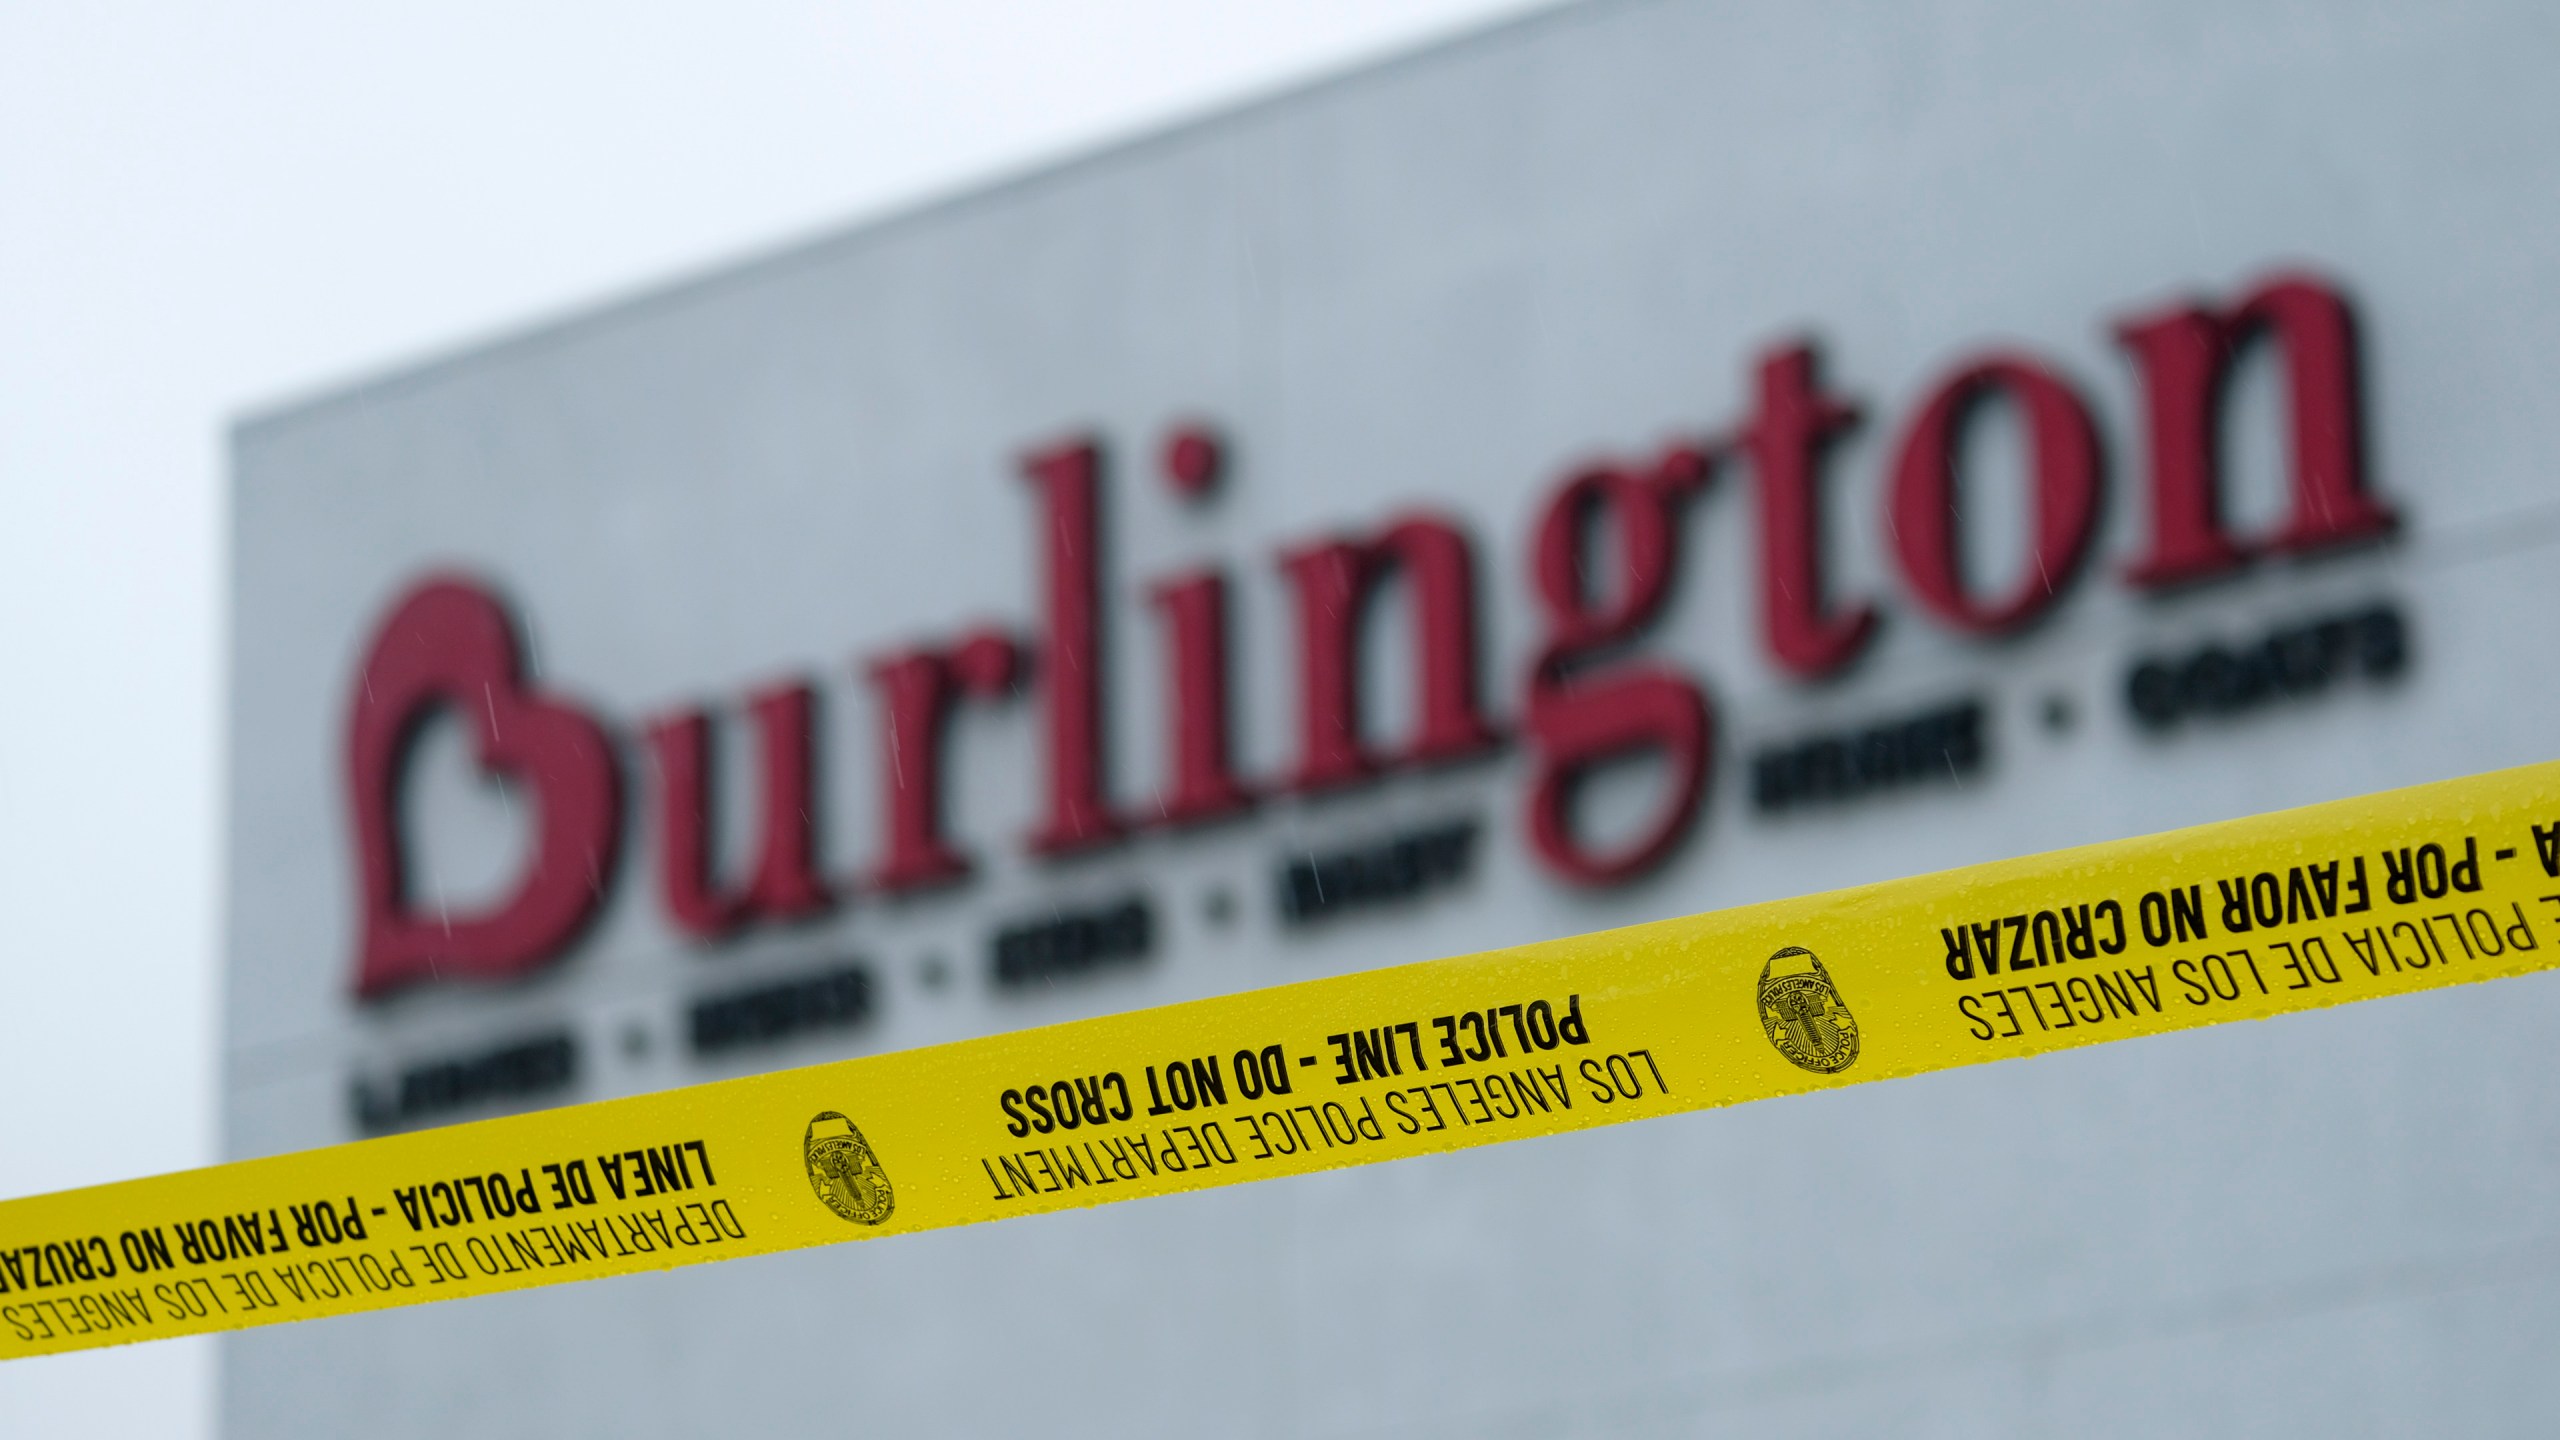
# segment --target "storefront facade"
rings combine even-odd
[[[2550,758],[2537,614],[2560,599],[2560,495],[2547,475],[2560,377],[2560,112],[2539,70],[2560,32],[2526,6],[2444,7],[2417,21],[2227,4],[2064,16],[2009,3],[1746,15],[1712,5],[1607,3],[1518,24],[250,420],[235,436],[226,1146],[240,1156],[910,1046],[1724,906]],[[892,1434],[1535,1435],[2514,1430],[2560,1398],[2534,1355],[2560,1333],[2549,1198],[2560,1182],[2558,991],[2530,980],[1305,1180],[230,1338],[221,1401],[232,1434],[737,1433],[835,1421]]]

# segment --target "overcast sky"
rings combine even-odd
[[[0,676],[0,1198],[201,1164],[213,1158],[225,520],[222,432],[238,412],[874,214],[1535,7],[1531,0],[1003,0],[562,4],[83,3],[0,7]],[[0,1365],[0,1434],[206,1435],[213,1352],[200,1341]]]

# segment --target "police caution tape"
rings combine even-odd
[[[2203,827],[1696,917],[898,1053],[0,1203],[0,1354],[18,1356],[357,1312],[1117,1201],[1455,1149],[2543,970],[2560,961],[2560,762]]]

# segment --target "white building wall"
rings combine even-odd
[[[558,1024],[578,1036],[586,1100],[1769,898],[2550,757],[2560,383],[2560,20],[2536,5],[1927,4],[1600,3],[1537,19],[258,418],[237,434],[225,1119],[234,1157],[350,1139],[350,1078]],[[245,1435],[687,1435],[833,1427],[894,1435],[2529,1434],[2560,1399],[2560,1230],[2559,983],[2546,977],[1233,1191],[240,1335],[224,1342],[224,1428]],[[1837,456],[1834,586],[1890,610],[1872,656],[1819,687],[1781,679],[1757,637],[1749,476],[1728,469],[1689,514],[1685,581],[1649,650],[1703,676],[1720,707],[1718,779],[1694,839],[1651,879],[1598,895],[1561,886],[1524,843],[1521,750],[1059,865],[1022,854],[1040,787],[1036,706],[970,712],[956,731],[951,827],[983,863],[974,883],[704,950],[662,917],[638,745],[626,744],[632,841],[604,919],[566,962],[521,985],[352,1001],[356,884],[339,766],[357,658],[390,601],[430,568],[468,568],[517,606],[541,677],[618,725],[802,673],[821,684],[828,864],[847,874],[876,857],[877,717],[859,662],[1038,609],[1023,450],[1080,430],[1107,440],[1116,776],[1134,803],[1163,764],[1146,580],[1212,561],[1235,574],[1241,762],[1268,776],[1292,754],[1289,629],[1272,557],[1280,546],[1428,502],[1466,517],[1479,547],[1493,703],[1509,719],[1538,633],[1525,556],[1537,504],[1576,463],[1728,432],[1746,412],[1753,357],[1802,332],[1870,418]],[[2391,544],[2151,598],[2117,578],[2142,539],[2137,397],[2112,321],[2302,263],[2338,280],[2359,305],[2374,483],[2407,520]],[[1894,580],[1880,517],[1886,447],[1933,377],[1995,342],[2049,356],[2095,406],[2113,487],[2092,570],[2031,633],[1989,645],[1937,628]],[[2119,696],[2130,659],[2384,600],[2409,620],[2408,673],[2158,738],[2138,731]],[[1993,752],[1978,778],[1779,817],[1751,810],[1746,757],[1763,743],[1977,693],[1991,705]],[[1297,933],[1274,917],[1274,871],[1293,855],[1471,815],[1483,842],[1462,888]],[[854,1031],[706,1064],[680,1042],[692,996],[853,956],[874,968],[878,1015]],[[999,924],[1136,890],[1154,898],[1164,941],[1148,964],[1029,995],[995,993],[984,949]],[[467,909],[513,873],[520,817],[443,729],[410,791],[428,889]],[[2238,526],[2262,530],[2278,504],[2277,387],[2261,365],[2237,395]],[[1168,424],[1196,414],[1232,437],[1236,472],[1207,505],[1177,503],[1146,467]],[[1986,555],[2020,534],[2013,464],[1993,453],[1980,492]]]

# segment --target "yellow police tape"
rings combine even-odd
[[[1001,1218],[1450,1150],[2541,970],[2560,962],[2560,762],[2169,833],[1689,918],[897,1053],[0,1203],[0,1354],[18,1356],[362,1311]]]

